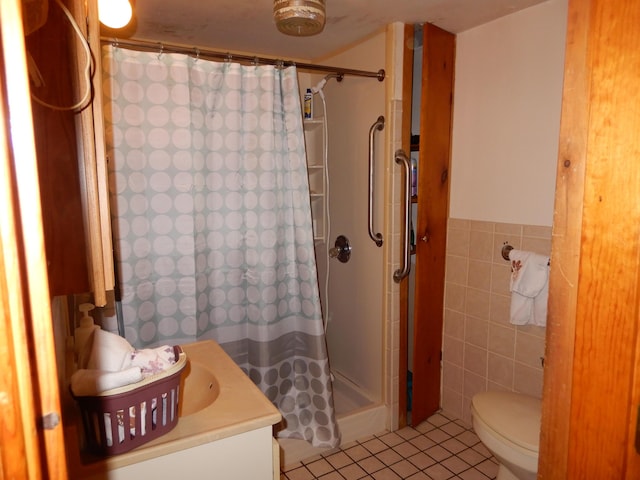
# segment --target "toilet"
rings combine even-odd
[[[527,395],[509,392],[482,392],[473,396],[471,403],[472,423],[475,432],[486,448],[492,453],[499,463],[499,468],[496,480],[535,480],[537,476],[539,448],[539,438],[541,422],[541,400]]]

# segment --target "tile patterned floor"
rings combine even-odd
[[[345,445],[340,448],[289,466],[281,474],[281,480],[349,480],[364,479],[387,480],[407,479],[414,480],[444,480],[448,479],[479,480],[495,479],[498,467],[497,463],[472,430],[459,420],[453,420],[440,413],[438,413],[416,427],[406,427],[396,432],[388,432]]]

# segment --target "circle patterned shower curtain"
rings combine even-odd
[[[336,447],[340,437],[335,419],[316,269],[300,100],[296,67],[244,66],[229,62],[212,62],[183,55],[148,53],[107,46],[102,48],[112,222],[126,339],[138,347],[183,343],[214,338],[280,410],[284,418],[279,436],[305,439],[315,446]]]

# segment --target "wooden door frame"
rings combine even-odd
[[[51,428],[44,428],[45,415],[51,414],[61,416],[50,301],[47,274],[34,137],[20,0],[1,0],[0,5],[0,190],[2,197],[0,204],[0,293],[2,316],[0,350],[6,363],[0,383],[4,405],[0,430],[0,466],[1,478],[67,478],[62,422],[55,424],[55,417],[49,416]]]
[[[640,395],[640,336],[639,332],[640,268],[640,117],[640,58],[640,3],[623,0],[569,0],[564,87],[552,246],[549,307],[540,450],[539,479],[594,478],[633,479],[640,473],[640,456],[633,447]]]
[[[402,428],[407,425],[407,410],[408,406],[407,389],[408,354],[409,288],[409,278],[407,275],[400,285],[400,292],[399,303],[400,307],[399,324],[399,358],[398,363],[399,367],[398,417],[398,427]],[[415,30],[413,25],[404,25],[402,92],[402,147],[405,152],[410,152],[413,94],[413,88],[414,36]],[[405,194],[404,189],[402,193],[403,199]]]

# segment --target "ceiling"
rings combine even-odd
[[[118,36],[225,51],[238,52],[288,59],[318,61],[345,48],[378,31],[386,25],[398,21],[409,24],[432,23],[452,33],[458,33],[500,17],[545,1],[541,0],[326,0],[326,24],[322,33],[311,37],[293,37],[282,34],[277,29],[272,18],[273,0],[132,0],[136,14],[126,33],[119,32]],[[103,34],[113,36],[112,31]]]

